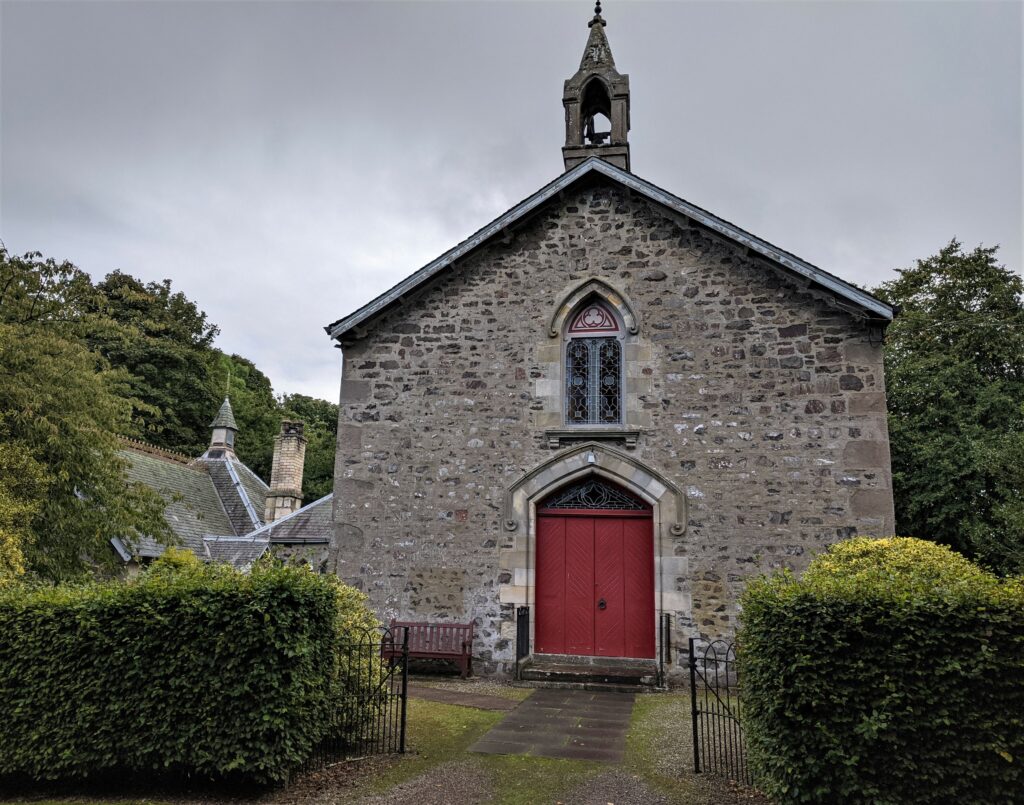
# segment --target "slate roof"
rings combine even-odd
[[[233,415],[233,411],[228,398],[226,396],[216,416],[210,425],[211,429],[220,427],[233,429],[237,431],[238,428]]]
[[[329,544],[333,528],[331,519],[333,494],[329,494],[296,511],[245,536],[206,536],[203,541],[205,560],[228,562],[237,569],[246,570],[274,544]]]
[[[119,452],[128,463],[127,477],[130,481],[143,483],[159,492],[167,502],[165,516],[170,526],[180,540],[181,544],[199,555],[203,550],[203,536],[212,533],[232,532],[232,526],[210,477],[203,465],[189,464],[168,455],[138,447],[127,447]],[[144,557],[155,557],[162,554],[166,546],[144,537],[131,546],[135,554]]]
[[[331,338],[338,339],[350,334],[360,336],[360,330],[385,312],[400,304],[423,284],[539,208],[588,175],[598,175],[626,187],[673,213],[695,222],[743,246],[791,272],[806,278],[870,317],[884,322],[891,321],[896,313],[894,308],[865,291],[818,267],[632,174],[596,157],[591,157],[565,173],[496,219],[462,242],[353,313],[324,327]]]
[[[267,551],[270,543],[265,539],[256,539],[249,536],[244,537],[208,536],[203,541],[204,552],[200,557],[212,562],[225,562],[240,570],[246,570]]]
[[[329,543],[333,532],[332,513],[333,494],[329,494],[288,515],[264,526],[248,536],[267,539],[272,543]]]
[[[165,518],[183,546],[205,559],[208,555],[203,539],[212,534],[223,534],[238,538],[247,535],[264,525],[262,519],[268,487],[253,471],[237,460],[202,458],[190,461],[185,457],[138,442],[127,442],[119,453],[128,463],[127,476],[129,481],[144,483],[160,493],[166,499]],[[163,553],[167,546],[143,536],[130,546],[132,554],[147,558],[156,557]]]
[[[266,494],[269,488],[246,467],[239,462],[224,458],[219,459],[201,458],[193,462],[198,466],[204,466],[221,501],[231,525],[227,533],[237,536],[245,535],[262,526]]]

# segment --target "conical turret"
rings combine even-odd
[[[215,418],[210,425],[212,430],[210,446],[203,456],[207,458],[235,458],[234,445],[238,429],[229,399],[226,396]]]

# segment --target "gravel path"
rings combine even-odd
[[[397,786],[383,794],[354,800],[362,805],[444,805],[479,803],[490,801],[493,795],[491,776],[471,760],[463,760],[440,765],[413,779]]]
[[[637,775],[631,774],[621,769],[615,769],[597,775],[574,789],[558,800],[566,805],[670,805],[670,800],[649,786]]]
[[[632,760],[635,768],[673,782],[669,802],[684,802],[690,805],[732,805],[736,803],[750,803],[754,805],[768,805],[768,800],[757,791],[709,774],[693,774],[693,751],[689,697],[683,691],[671,694],[653,693],[638,697],[638,706],[649,696],[653,698],[648,702],[659,705],[643,719],[633,725],[634,734],[642,740],[647,750],[627,751],[627,760]],[[571,799],[565,805],[576,805]]]

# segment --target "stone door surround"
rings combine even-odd
[[[531,654],[534,631],[537,504],[561,486],[591,475],[602,477],[627,489],[651,505],[653,519],[655,612],[683,609],[681,596],[673,585],[681,559],[674,555],[675,539],[685,534],[686,500],[684,494],[669,480],[633,457],[604,443],[586,442],[561,451],[525,474],[508,489],[504,502],[503,527],[512,539],[505,542],[499,552],[499,599],[502,604],[530,607]],[[503,627],[514,637],[514,619]]]

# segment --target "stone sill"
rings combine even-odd
[[[544,432],[549,448],[556,449],[567,443],[582,441],[603,441],[624,442],[628,450],[636,447],[641,431],[637,429],[624,429],[620,427],[609,428],[605,427],[592,427],[589,428],[553,429]]]

